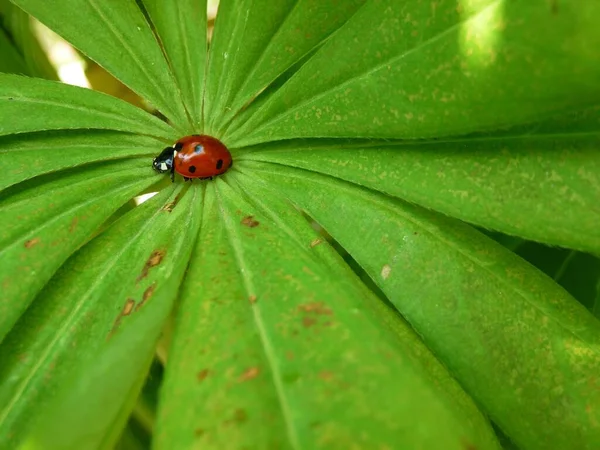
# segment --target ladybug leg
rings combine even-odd
[[[184,182],[186,182],[190,180],[190,178],[184,177],[182,178],[184,178]]]
[[[173,184],[174,181],[174,163],[172,167],[171,166],[170,177]]]

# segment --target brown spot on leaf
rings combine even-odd
[[[116,332],[120,325],[123,317],[130,315],[134,308],[135,302],[134,298],[127,298],[127,299],[120,314],[118,315],[113,324],[113,326],[107,337],[107,340],[111,338],[114,333]]]
[[[333,314],[332,310],[328,307],[322,302],[312,302],[299,305],[298,308],[301,312],[318,314],[319,315],[331,315]]]
[[[203,435],[204,435],[205,431],[201,428],[196,428],[194,432],[197,437],[199,437]]]
[[[253,215],[249,215],[249,216],[244,217],[241,222],[241,224],[250,228],[258,227],[259,223],[257,220],[255,220]]]
[[[71,222],[69,228],[69,232],[73,233],[77,226],[79,221],[79,219],[78,217],[74,217]]]
[[[166,250],[154,250],[146,262],[143,268],[141,273],[136,280],[136,283],[140,281],[147,276],[150,269],[160,264],[166,253]]]
[[[291,361],[292,360],[294,359],[294,353],[291,351],[287,351],[286,354],[286,358]]]
[[[304,327],[308,328],[315,324],[317,322],[315,318],[313,317],[308,316],[304,316],[302,322]]]
[[[310,248],[313,248],[322,243],[323,243],[323,239],[321,238],[315,238],[310,244]]]
[[[248,299],[251,304],[255,304],[257,302],[257,298],[256,295],[250,295]]]
[[[246,421],[247,419],[247,414],[245,410],[240,408],[239,408],[234,411],[232,418],[224,421],[225,426],[226,425],[233,424],[240,424]]]
[[[259,375],[260,371],[258,367],[253,367],[249,368],[240,376],[239,381],[242,382],[250,380],[255,378]]]
[[[121,316],[126,316],[130,315],[133,310],[133,308],[135,304],[135,300],[131,298],[128,298],[124,306]]]
[[[168,213],[172,212],[175,206],[176,206],[176,202],[169,202],[163,206],[162,210],[168,212]]]
[[[210,371],[208,369],[204,369],[199,372],[198,371],[197,377],[198,381],[202,381],[209,375]]]
[[[464,450],[477,450],[477,447],[465,439],[464,440],[463,438],[462,443]]]
[[[135,311],[139,311],[146,303],[152,296],[156,288],[156,282],[155,282],[145,290],[142,296],[142,301],[135,307]]]
[[[333,377],[333,373],[330,371],[322,371],[317,375],[323,380],[328,381],[332,379]]]
[[[25,242],[24,246],[28,249],[31,248],[36,245],[40,242],[40,238],[34,238]]]

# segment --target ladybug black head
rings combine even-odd
[[[160,173],[164,173],[172,171],[175,148],[171,147],[166,147],[153,161],[153,168]]]

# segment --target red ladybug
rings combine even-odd
[[[204,179],[210,179],[214,176],[225,173],[232,165],[232,157],[225,145],[215,138],[205,135],[192,135],[181,138],[171,147],[165,148],[153,161],[153,168],[160,173],[170,172],[171,180],[174,181],[174,173],[176,172],[182,175],[185,181],[195,178]]]

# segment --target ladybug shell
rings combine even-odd
[[[226,146],[218,140],[212,137],[204,135],[193,135],[180,138],[175,145],[174,168],[176,172],[187,178],[207,178],[222,174],[228,170],[232,164],[232,158],[230,153]]]

